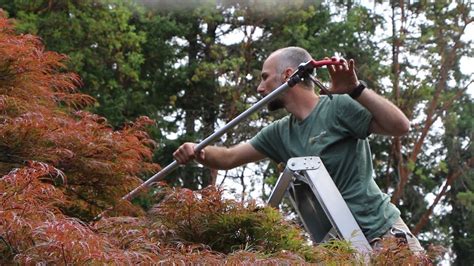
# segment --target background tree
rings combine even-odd
[[[455,265],[468,265],[474,258],[471,249],[474,245],[474,226],[472,217],[474,212],[474,179],[472,167],[467,166],[472,163],[473,151],[472,142],[474,125],[472,114],[474,111],[472,98],[467,95],[463,95],[453,107],[448,110],[444,122],[444,127],[446,131],[443,141],[447,148],[446,155],[446,175],[448,176],[446,183],[443,187],[445,198],[441,200],[443,205],[452,206],[452,211],[448,213],[441,218],[440,224],[449,229],[452,236],[452,250],[456,257],[454,261]],[[424,220],[429,219],[433,210],[429,211],[423,217]]]
[[[392,35],[389,40],[391,44],[392,60],[390,95],[386,95],[397,103],[412,122],[412,131],[408,137],[391,139],[390,153],[379,153],[375,156],[386,162],[379,165],[385,168],[378,171],[387,182],[385,186],[388,192],[393,189],[392,201],[400,207],[406,220],[411,226],[415,234],[423,233],[422,240],[431,243],[440,242],[447,246],[451,240],[449,236],[457,223],[446,223],[454,215],[458,220],[460,215],[472,214],[472,210],[468,210],[459,203],[457,194],[472,193],[470,187],[454,184],[472,181],[472,156],[471,135],[460,132],[456,137],[452,127],[457,123],[461,129],[466,122],[459,120],[464,110],[469,109],[472,104],[472,96],[467,94],[467,90],[473,78],[462,74],[460,67],[460,58],[464,56],[472,56],[472,41],[467,42],[463,39],[467,26],[472,23],[472,4],[459,2],[454,5],[439,2],[434,4],[422,2],[409,4],[393,1],[391,5],[392,15],[391,19]],[[435,207],[464,209],[458,213],[446,211],[428,223]],[[464,234],[463,238],[472,239],[472,229],[468,228],[460,229]],[[457,256],[457,262],[463,264],[468,262]],[[428,201],[426,195],[432,195],[434,200]],[[449,206],[448,202],[457,204]]]
[[[0,2],[0,6],[8,12],[10,16],[18,19],[17,31],[40,35],[47,49],[67,54],[71,58],[68,62],[68,67],[80,75],[84,84],[82,91],[94,97],[98,100],[94,109],[97,113],[106,117],[113,126],[118,126],[141,115],[145,115],[149,109],[155,110],[147,101],[149,93],[147,83],[141,79],[141,66],[144,61],[142,46],[146,38],[145,32],[137,30],[136,25],[132,22],[135,18],[137,10],[133,1],[117,1],[113,0],[101,1],[90,0],[80,1],[55,1],[43,0],[37,1],[9,0]]]

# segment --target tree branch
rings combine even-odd
[[[436,207],[443,196],[447,193],[448,187],[452,185],[452,184],[458,177],[462,175],[467,168],[470,168],[474,166],[474,157],[471,157],[468,161],[468,162],[464,164],[464,166],[460,168],[455,172],[448,176],[446,181],[440,192],[438,194],[433,202],[430,206],[425,212],[420,219],[418,223],[417,223],[412,231],[413,234],[418,235],[423,227],[425,227],[428,222],[430,217],[433,212],[434,208]]]

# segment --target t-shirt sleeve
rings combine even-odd
[[[278,132],[278,121],[275,121],[261,130],[258,134],[253,137],[249,142],[255,149],[271,159],[278,163],[283,162],[279,155],[278,145],[281,145],[281,139]]]
[[[362,139],[367,138],[370,134],[370,124],[373,118],[372,114],[364,107],[359,103],[346,94],[342,96],[337,98],[341,101],[338,105],[339,112],[337,112],[337,119],[340,125],[346,129],[348,133],[357,138]]]

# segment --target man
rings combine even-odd
[[[401,219],[399,210],[390,202],[389,196],[381,192],[372,177],[373,173],[370,148],[366,138],[372,133],[396,136],[401,136],[409,131],[409,119],[392,103],[368,88],[358,80],[352,59],[347,62],[341,58],[341,65],[328,67],[332,81],[331,92],[335,94],[332,100],[325,96],[319,96],[315,93],[312,82],[308,80],[299,83],[268,104],[268,109],[272,111],[284,107],[290,114],[266,127],[248,142],[229,147],[208,146],[196,155],[194,151],[195,143],[185,143],[172,154],[178,163],[185,164],[194,159],[205,166],[216,169],[229,169],[237,166],[269,157],[277,162],[286,162],[290,157],[309,156],[319,156],[324,164],[368,240],[374,245],[382,238],[396,235],[405,237],[411,250],[415,252],[424,251],[419,243]],[[273,52],[263,64],[260,83],[256,91],[264,97],[287,80],[297,68],[300,63],[311,60],[310,54],[304,49],[297,47],[287,47]]]

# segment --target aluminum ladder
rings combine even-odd
[[[321,243],[333,238],[343,239],[350,242],[356,250],[362,253],[367,253],[372,251],[371,247],[343,198],[319,157],[295,157],[288,160],[285,170],[280,176],[268,200],[268,204],[273,207],[278,207],[285,194],[289,194],[289,199],[306,230],[311,236],[312,240],[317,243]]]

